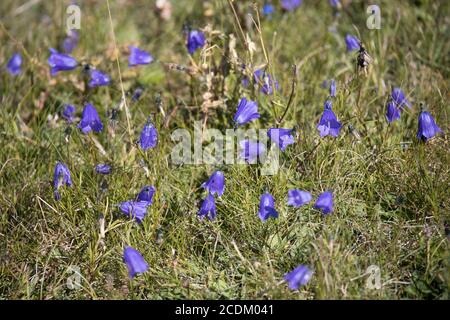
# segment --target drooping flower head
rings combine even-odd
[[[75,49],[77,45],[79,40],[79,36],[77,31],[73,29],[69,31],[67,37],[63,40],[62,47],[64,53],[69,54]]]
[[[288,205],[294,206],[295,207],[299,207],[304,205],[308,203],[312,200],[312,196],[309,192],[301,190],[295,189],[293,189],[288,191]]]
[[[12,76],[16,76],[20,74],[21,70],[22,60],[21,54],[19,53],[14,53],[13,55],[8,62],[6,66],[6,67],[8,71]]]
[[[285,151],[286,147],[291,144],[295,143],[294,137],[293,137],[292,133],[293,129],[277,128],[270,128],[267,133],[268,137],[279,147],[281,151]]]
[[[144,186],[139,193],[137,197],[137,200],[140,201],[144,201],[148,203],[148,205],[151,205],[153,201],[153,197],[156,191],[155,187],[153,186]]]
[[[297,8],[302,4],[302,0],[281,0],[281,6],[284,10],[291,11]]]
[[[140,138],[138,142],[142,150],[145,151],[150,148],[152,148],[156,147],[158,139],[158,134],[156,129],[150,121],[148,121],[144,127],[141,133]]]
[[[99,164],[95,166],[95,169],[96,173],[100,174],[104,174],[106,175],[111,173],[112,169],[112,167],[110,165],[106,164]]]
[[[82,117],[80,122],[77,127],[82,130],[83,133],[86,134],[90,132],[92,130],[96,132],[98,132],[102,131],[103,127],[103,126],[97,111],[93,105],[89,103],[87,103],[84,108],[82,113]]]
[[[125,262],[128,269],[130,279],[134,278],[137,273],[143,273],[147,271],[149,267],[147,263],[141,254],[135,249],[129,246],[127,246],[124,250],[123,256],[124,262]]]
[[[386,118],[389,123],[390,123],[400,118],[400,110],[393,101],[390,101],[387,105]]]
[[[359,39],[349,34],[346,34],[345,40],[348,52],[361,49],[360,48],[360,43]]]
[[[330,97],[335,98],[336,96],[336,83],[334,79],[333,78],[330,82]]]
[[[64,107],[64,109],[62,113],[62,117],[69,123],[72,123],[74,119],[74,115],[73,114],[75,113],[76,109],[73,105],[67,104],[65,104]]]
[[[396,87],[398,88],[393,88],[391,95],[392,100],[394,101],[398,108],[402,108],[403,109],[405,105],[406,106],[411,109],[411,105],[407,99],[406,98],[403,92],[400,88]]]
[[[60,53],[56,50],[52,48],[49,49],[51,54],[49,58],[48,59],[48,63],[51,69],[50,68],[50,73],[53,77],[57,72],[62,71],[66,71],[75,69],[79,64],[78,63],[74,58],[69,55]]]
[[[241,150],[240,157],[241,158],[245,160],[249,163],[253,163],[256,159],[264,154],[266,149],[263,143],[256,141],[254,141],[247,139],[240,141],[240,146]]]
[[[260,201],[259,209],[258,213],[259,217],[263,222],[267,220],[267,219],[271,217],[274,218],[278,218],[278,212],[275,210],[274,205],[274,200],[273,196],[269,193],[266,192],[261,196]]]
[[[437,134],[442,132],[442,131],[437,125],[434,119],[429,112],[425,111],[422,111],[419,116],[418,121],[418,129],[417,138],[425,142],[433,137]]]
[[[119,208],[123,214],[124,214],[132,218],[135,218],[138,223],[141,223],[142,221],[145,217],[147,213],[147,208],[149,205],[147,201],[134,201],[130,200],[132,201],[127,201],[119,203]]]
[[[147,52],[138,48],[133,46],[129,46],[130,52],[129,58],[129,62],[128,66],[130,67],[140,65],[145,65],[150,63],[154,61],[154,58]]]
[[[274,90],[278,90],[279,88],[278,81],[274,80],[269,73],[268,73],[263,69],[259,69],[254,72],[254,80],[261,88],[261,92],[267,95],[272,95]]]
[[[297,267],[292,271],[288,273],[284,276],[284,279],[288,282],[290,290],[298,290],[299,287],[307,284],[311,278],[313,273],[312,272],[307,266],[303,265],[300,265]]]
[[[314,208],[317,209],[321,210],[324,215],[326,215],[332,212],[333,210],[333,196],[331,192],[327,191],[320,194],[314,205]]]
[[[111,79],[109,75],[100,71],[95,69],[91,69],[90,72],[90,81],[88,82],[88,86],[92,88],[94,87],[103,86],[107,86],[111,83]]]
[[[210,177],[207,182],[206,182],[202,184],[202,188],[203,188],[213,195],[214,195],[216,192],[219,197],[223,194],[225,187],[225,180],[224,173],[221,171],[215,171]]]
[[[72,182],[70,172],[66,165],[60,162],[57,162],[56,167],[55,165],[53,180],[54,191],[54,195],[56,200],[60,200],[60,196],[58,190],[60,187],[64,186],[64,185],[69,187],[72,186]]]
[[[205,47],[204,46],[206,42],[204,33],[198,30],[190,30],[187,36],[187,45],[188,51],[191,55],[199,48]]]
[[[203,201],[197,215],[202,218],[206,216],[209,220],[214,220],[216,216],[216,210],[215,199],[213,195],[210,194],[209,193]]]
[[[337,137],[342,126],[342,125],[337,119],[333,111],[332,110],[332,104],[329,100],[325,102],[324,107],[324,111],[318,124],[317,127],[320,133],[320,136],[323,137],[329,135],[334,136],[332,137]]]
[[[258,109],[257,102],[249,100],[248,100],[244,97],[239,102],[237,111],[234,117],[234,120],[237,124],[242,125],[251,121],[259,118],[260,114],[258,113]]]

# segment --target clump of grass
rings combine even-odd
[[[112,86],[89,91],[83,89],[78,71],[50,78],[46,67],[47,47],[57,46],[64,34],[64,5],[59,1],[39,2],[25,11],[16,11],[16,1],[1,1],[0,60],[2,67],[14,50],[24,53],[24,73],[14,79],[2,69],[0,121],[0,296],[4,298],[39,299],[57,298],[226,299],[342,299],[391,298],[448,299],[448,233],[449,141],[445,134],[424,145],[415,139],[419,101],[425,101],[444,132],[448,132],[448,24],[442,14],[449,5],[445,3],[382,2],[382,30],[366,30],[364,1],[354,1],[336,16],[326,2],[306,2],[296,11],[284,13],[278,10],[270,19],[257,16],[251,2],[238,2],[234,12],[227,1],[209,2],[207,8],[195,1],[174,1],[171,20],[161,20],[145,1],[111,3],[111,14],[122,73],[120,84],[107,5],[83,3],[79,46],[73,55],[102,67],[115,80]],[[217,220],[199,220],[196,215],[204,191],[199,187],[217,167],[205,165],[174,165],[169,156],[174,144],[169,135],[177,128],[192,130],[194,121],[201,121],[206,128],[230,129],[237,102],[243,94],[258,101],[262,117],[251,126],[262,129],[279,125],[298,128],[298,141],[281,154],[279,174],[263,177],[255,166],[222,166],[226,179],[226,192],[217,201]],[[78,117],[85,100],[92,102],[99,111],[106,129],[100,134],[86,136],[60,118],[63,103],[76,104]],[[338,139],[320,139],[316,129],[328,91],[319,85],[332,77],[338,81],[338,94],[332,106],[344,126]],[[308,189],[315,197],[324,190],[333,190],[336,211],[325,217],[310,205],[295,209],[286,205],[288,189]],[[251,87],[243,89],[241,63],[254,66],[265,64],[282,88],[272,96],[263,96]],[[157,191],[147,216],[140,225],[120,214],[116,204],[134,197],[143,185],[153,184]],[[345,52],[344,33],[356,33],[355,27],[374,60],[367,77],[354,78],[354,54]],[[383,114],[392,86],[401,86],[414,106],[403,113],[400,120],[388,125]],[[182,24],[187,21],[196,27],[206,29],[208,48],[190,58],[183,43]],[[124,244],[140,249],[151,269],[130,282],[122,257]],[[125,52],[130,43],[141,44],[159,61],[136,71],[126,69]],[[72,171],[73,187],[61,190],[62,201],[54,201],[51,182],[55,161],[64,161]],[[315,272],[309,284],[298,291],[290,291],[281,278],[300,263],[310,266]],[[134,144],[149,115],[159,132],[159,146],[145,154]],[[280,217],[262,224],[257,215],[260,195],[267,190],[274,196]],[[133,104],[127,95],[130,128],[123,108],[114,119],[122,97],[122,85],[125,92],[131,92],[137,87],[145,88],[141,99]],[[368,289],[366,269],[373,264],[380,268],[382,286],[380,290]],[[82,274],[81,288],[73,290],[66,285],[75,265]],[[104,177],[95,174],[93,165],[106,162],[113,165],[113,174]],[[238,63],[230,61],[230,34],[234,34]],[[362,137],[357,140],[346,127],[351,124]],[[253,53],[249,49],[249,40],[257,47]],[[293,81],[292,65],[298,68]],[[163,104],[154,103],[158,94]],[[104,222],[104,238],[99,226]]]

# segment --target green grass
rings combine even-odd
[[[336,19],[327,1],[305,1],[297,11],[283,14],[278,9],[271,20],[261,18],[262,37],[271,68],[282,89],[270,97],[240,86],[240,66],[228,63],[229,73],[223,78],[223,66],[231,32],[237,39],[236,51],[244,63],[256,65],[266,63],[258,31],[244,22],[247,13],[255,14],[249,1],[235,1],[242,27],[257,47],[251,59],[227,0],[207,1],[213,14],[205,16],[203,1],[173,1],[172,19],[160,21],[150,1],[110,1],[125,91],[144,86],[144,96],[136,103],[129,102],[131,137],[128,132],[125,111],[121,111],[114,129],[107,116],[120,101],[121,89],[116,62],[111,54],[114,47],[106,2],[83,1],[80,43],[72,55],[80,61],[91,62],[111,75],[115,82],[109,87],[83,91],[80,71],[64,72],[51,79],[47,67],[48,47],[57,47],[64,35],[65,4],[60,1],[41,1],[17,15],[18,1],[1,1],[0,62],[3,67],[14,51],[21,51],[24,58],[23,73],[15,79],[2,69],[0,85],[0,298],[9,299],[215,299],[219,298],[236,299],[447,299],[450,282],[448,240],[444,226],[450,223],[448,135],[442,135],[423,145],[415,139],[420,101],[424,101],[445,134],[449,128],[449,42],[448,3],[444,1],[379,1],[382,15],[382,30],[367,30],[364,1],[352,1]],[[169,136],[177,128],[193,129],[194,121],[206,119],[208,128],[232,129],[232,119],[241,95],[258,100],[261,118],[245,128],[273,128],[288,103],[292,80],[292,63],[298,66],[297,87],[282,127],[298,126],[299,140],[281,155],[278,175],[262,176],[257,166],[173,165],[169,156],[174,145]],[[105,126],[103,133],[84,136],[74,125],[68,126],[60,116],[63,102],[75,104],[80,117],[84,100],[91,101],[98,110]],[[211,27],[207,37],[212,50],[192,56],[199,69],[194,76],[165,67],[165,63],[193,66],[183,42],[182,24],[188,19],[194,27]],[[217,220],[199,220],[196,215],[204,191],[199,187],[217,167],[226,175],[226,192],[217,202]],[[344,126],[338,139],[320,138],[316,127],[329,91],[320,87],[322,81],[333,78],[338,81],[338,95],[332,107]],[[296,209],[287,206],[287,191],[292,188],[308,190],[315,197],[325,190],[333,190],[336,211],[325,217],[310,205]],[[134,197],[145,184],[153,184],[157,190],[154,201],[141,225],[121,215],[116,204]],[[355,77],[355,53],[346,53],[344,37],[347,32],[360,36],[374,60],[367,76]],[[383,114],[392,86],[401,86],[414,108],[403,112],[400,120],[388,125]],[[126,244],[140,250],[151,269],[130,282],[121,255]],[[55,162],[66,162],[72,174],[73,188],[63,188],[61,202],[53,200],[52,179]],[[299,264],[306,264],[315,271],[312,280],[298,291],[290,291],[282,277]],[[140,132],[150,114],[159,132],[159,146],[144,154],[135,146]],[[151,66],[128,69],[126,47],[133,43],[151,52],[159,60]],[[260,195],[267,190],[273,194],[280,217],[263,223],[257,217]],[[382,289],[367,289],[365,271],[371,265],[380,266]],[[66,284],[70,266],[79,266],[83,278],[81,290],[70,290]],[[105,177],[94,173],[94,165],[105,162],[113,164],[113,174]],[[218,107],[201,108],[205,91],[221,102]],[[100,242],[99,216],[105,217],[106,238]],[[154,103],[158,92],[162,98],[166,119]],[[360,142],[346,128],[350,123],[361,133]],[[205,76],[215,71],[212,86],[208,88]],[[102,154],[92,138],[97,139],[107,153]],[[327,30],[335,24],[336,34]]]

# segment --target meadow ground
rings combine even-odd
[[[154,1],[110,1],[110,11],[106,1],[79,1],[81,12],[80,40],[71,55],[81,62],[89,63],[112,76],[112,85],[87,89],[80,69],[50,75],[47,63],[50,47],[59,48],[65,35],[66,8],[70,1],[0,1],[0,96],[0,297],[26,299],[181,299],[246,299],[447,299],[450,280],[449,257],[449,130],[449,1],[377,1],[381,11],[381,30],[367,29],[366,1],[343,1],[337,15],[328,1],[307,1],[294,11],[282,11],[276,0],[274,14],[258,18],[251,1],[234,1],[235,14],[228,1],[172,1],[171,18],[165,19],[155,8]],[[222,131],[234,127],[233,120],[239,99],[244,96],[258,102],[260,118],[242,127],[266,129],[273,127],[296,128],[295,142],[280,154],[280,166],[277,175],[261,175],[260,165],[175,165],[169,157],[174,146],[171,135],[177,127],[193,131],[195,120]],[[200,186],[218,168],[225,173],[225,193],[216,199],[217,219],[210,221],[196,216],[205,192]],[[319,136],[317,126],[330,91],[321,84],[335,78],[338,91],[332,109],[343,125],[337,138]],[[156,187],[153,202],[140,225],[120,212],[116,204],[134,198],[144,184]],[[264,64],[280,85],[273,95],[263,95],[257,87],[242,85],[242,62],[251,70]],[[424,101],[443,133],[423,144],[416,138],[420,103]],[[361,39],[373,60],[366,76],[355,72],[356,51],[346,52],[345,34],[350,33]],[[91,102],[98,110],[104,126],[103,132],[84,135],[77,127],[85,101]],[[401,87],[413,108],[402,111],[400,119],[389,124],[385,119],[386,107],[393,87]],[[122,253],[127,244],[140,251],[150,268],[130,281]],[[298,290],[290,290],[282,277],[302,263],[314,271],[310,282]],[[183,27],[185,23],[206,33],[207,45],[190,56],[186,49]],[[71,173],[73,186],[60,188],[61,200],[55,201],[52,182],[56,162],[65,162]],[[158,131],[158,146],[143,152],[136,143],[149,116]],[[262,222],[258,217],[259,199],[266,190],[273,195],[279,218]],[[129,69],[127,58],[131,43],[153,54],[155,62]],[[288,190],[295,188],[310,191],[314,201],[297,209],[287,205]],[[326,216],[312,206],[318,195],[328,189],[334,193],[334,211]],[[4,67],[15,51],[23,56],[22,72],[14,78]],[[61,116],[65,102],[76,105],[75,122],[69,125]],[[381,288],[367,286],[370,266],[379,267]],[[101,162],[113,165],[111,175],[97,175],[93,167]],[[67,285],[76,268],[82,275],[80,287]],[[141,98],[134,103],[130,97],[137,87],[144,88]],[[121,104],[122,84],[127,97],[127,105]],[[349,124],[359,133],[359,139],[348,128]]]

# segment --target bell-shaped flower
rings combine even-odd
[[[96,132],[98,132],[102,131],[103,127],[103,126],[97,111],[92,104],[88,103],[87,103],[83,110],[81,120],[77,127],[82,130],[83,133],[86,134],[90,132],[92,130]]]
[[[273,196],[269,193],[265,193],[261,196],[260,201],[259,209],[258,213],[259,217],[263,222],[267,220],[267,219],[271,217],[274,218],[278,218],[278,212],[275,210],[274,205],[274,200]]]
[[[204,33],[198,30],[192,30],[188,32],[187,41],[187,45],[188,51],[191,55],[199,48],[205,47],[204,46],[206,42]]]
[[[74,119],[74,115],[73,114],[75,113],[76,109],[73,105],[67,104],[65,104],[64,107],[64,109],[62,113],[62,117],[69,123],[72,123]]]
[[[332,212],[333,212],[333,196],[331,192],[327,191],[320,194],[314,205],[314,208],[322,211],[323,214],[326,215]]]
[[[320,133],[320,136],[323,137],[329,135],[334,136],[332,137],[337,137],[342,126],[342,124],[337,120],[336,116],[332,110],[332,106],[331,101],[326,101],[324,107],[324,111],[318,124],[317,127]]]
[[[277,128],[270,128],[267,133],[268,137],[279,147],[281,151],[285,151],[286,147],[291,144],[295,143],[294,137],[293,137],[292,133],[293,129]]]
[[[418,123],[418,129],[417,138],[425,142],[433,137],[437,134],[442,132],[442,131],[437,125],[434,119],[429,112],[425,111],[422,111],[419,116]]]
[[[206,216],[209,220],[214,220],[216,216],[216,210],[215,199],[213,195],[210,194],[209,193],[203,201],[197,215],[202,218]]]
[[[147,271],[149,267],[147,263],[141,254],[135,249],[129,246],[128,246],[124,248],[123,258],[125,263],[128,269],[130,279],[134,278],[137,273],[143,273]]]
[[[141,133],[138,143],[143,151],[146,151],[147,149],[156,147],[158,140],[158,134],[156,129],[150,121],[148,121],[144,127]]]
[[[71,187],[72,185],[71,175],[69,170],[67,166],[61,162],[57,162],[57,163],[54,169],[53,183],[54,191],[54,195],[56,200],[60,200],[60,195],[58,191],[59,188],[65,185],[66,186]]]
[[[258,113],[258,109],[257,102],[248,100],[246,98],[242,98],[239,103],[237,111],[235,115],[234,116],[234,120],[237,124],[242,125],[251,121],[259,118],[260,114]]]
[[[74,58],[69,55],[60,53],[56,50],[52,48],[49,49],[51,54],[49,58],[48,59],[48,63],[50,67],[50,73],[53,77],[57,72],[62,71],[66,71],[75,69],[79,64],[78,63]]]
[[[398,88],[393,88],[391,95],[392,100],[394,101],[397,106],[397,107],[403,109],[405,105],[406,106],[409,108],[411,108],[411,104],[409,102],[406,98],[403,92],[400,88],[396,87]]]
[[[301,190],[295,189],[293,189],[288,191],[288,205],[296,207],[299,207],[304,205],[308,203],[312,200],[312,196],[309,192]]]
[[[67,36],[63,41],[62,46],[63,51],[67,54],[69,54],[76,48],[77,44],[78,44],[79,36],[77,31],[72,29],[73,30],[70,30]]]
[[[254,72],[254,80],[261,88],[261,92],[267,95],[272,95],[274,90],[276,91],[280,88],[279,87],[278,81],[274,80],[269,73],[268,73],[263,69],[259,69]]]
[[[313,273],[307,266],[303,265],[300,265],[297,267],[292,271],[288,273],[284,276],[284,281],[285,279],[288,283],[291,290],[298,290],[300,286],[303,286],[307,284],[310,280],[313,274]]]
[[[387,105],[386,118],[389,123],[390,123],[400,118],[400,110],[397,106],[393,101],[390,101]]]
[[[360,43],[359,39],[349,34],[346,34],[345,39],[346,44],[348,52],[361,49],[360,48]]]
[[[111,83],[111,79],[109,75],[100,71],[95,69],[91,69],[90,72],[90,79],[88,83],[88,86],[92,88],[94,87],[103,86],[107,86]]]
[[[149,53],[145,51],[133,46],[129,46],[130,51],[129,60],[128,58],[129,63],[128,66],[130,67],[140,65],[145,65],[150,63],[154,61],[154,60],[153,56]]]
[[[147,213],[148,202],[146,201],[134,201],[130,200],[132,201],[127,201],[119,203],[119,208],[122,213],[132,218],[135,218],[138,223],[141,223]]]
[[[8,71],[11,75],[15,76],[19,75],[21,71],[22,59],[21,54],[19,53],[15,53],[10,59],[7,64],[6,67]]]
[[[291,11],[295,10],[297,8],[302,4],[302,0],[281,0],[281,6],[284,10]]]
[[[215,171],[210,177],[207,182],[203,183],[202,186],[203,188],[213,195],[216,193],[219,197],[223,194],[225,187],[225,180],[224,173],[221,171]]]
[[[148,205],[151,205],[153,201],[153,197],[156,191],[155,187],[153,186],[144,186],[141,190],[137,197],[138,202],[139,201],[143,201],[147,202]]]

